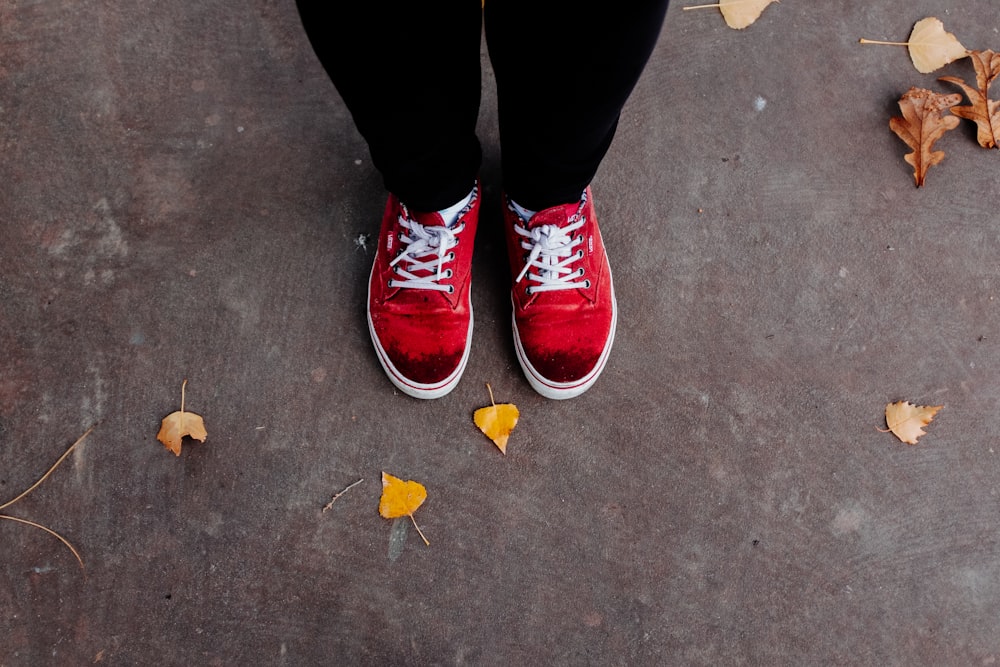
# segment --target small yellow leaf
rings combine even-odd
[[[519,410],[514,404],[495,404],[491,387],[487,383],[492,405],[478,409],[474,413],[474,422],[486,436],[492,440],[502,453],[506,454],[506,448],[509,437],[519,418]]]
[[[157,435],[157,439],[176,455],[180,456],[183,437],[188,436],[201,442],[206,440],[207,434],[202,417],[195,413],[184,411],[186,381],[185,379],[182,384],[182,393],[180,410],[170,414],[162,420],[160,429]]]
[[[910,444],[917,444],[917,440],[926,433],[922,428],[930,423],[936,414],[944,406],[918,406],[908,402],[900,401],[886,405],[885,414],[888,429],[903,442]]]
[[[380,500],[379,513],[384,518],[390,519],[412,515],[426,499],[427,492],[424,486],[417,482],[411,480],[405,481],[382,471],[383,492]]]
[[[502,453],[506,454],[506,448],[509,437],[519,418],[518,408],[512,404],[500,404],[480,408],[474,412],[474,421],[484,434],[492,440]]]
[[[429,547],[429,542],[416,522],[413,513],[420,507],[427,497],[427,492],[423,484],[410,480],[406,481],[383,472],[382,477],[383,490],[378,511],[382,517],[388,519],[393,519],[408,515],[425,544]]]

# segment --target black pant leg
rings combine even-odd
[[[351,113],[358,130],[367,142],[375,167],[381,172],[386,188],[416,211],[433,211],[449,206],[468,194],[474,184],[481,161],[481,148],[475,133],[481,93],[480,52],[483,12],[475,0],[454,0],[442,2],[416,2],[412,0],[344,3],[315,0],[297,0],[300,16],[314,50]]]
[[[490,56],[497,81],[502,163],[506,193],[526,207],[538,210],[577,200],[595,174],[613,139],[622,107],[634,87],[654,47],[663,22],[668,0],[584,3],[561,0],[540,3],[529,0],[485,0],[485,29]]]

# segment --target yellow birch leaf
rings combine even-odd
[[[187,380],[183,380],[182,387],[181,409],[170,414],[162,420],[160,429],[156,438],[178,457],[181,452],[183,437],[188,436],[201,442],[206,440],[207,434],[202,417],[195,413],[184,411],[184,394]]]
[[[416,523],[413,514],[422,504],[426,500],[427,494],[426,488],[420,483],[410,480],[405,481],[382,471],[382,477],[383,491],[380,499],[379,512],[382,517],[388,519],[393,519],[405,516],[409,516],[425,544],[429,546],[429,542]]]
[[[766,7],[777,0],[719,0],[720,10],[728,26],[735,29],[743,29],[754,23],[760,16]]]
[[[719,8],[728,26],[735,29],[743,29],[754,23],[760,16],[765,8],[778,0],[720,0],[712,4],[691,5],[681,8],[685,10],[692,10],[712,8]]]
[[[863,44],[869,44],[899,46],[907,46],[912,63],[920,73],[930,73],[956,60],[969,56],[972,52],[965,48],[953,34],[946,32],[941,21],[934,17],[926,17],[915,24],[907,42],[897,42],[863,39],[858,40]]]
[[[519,409],[513,404],[495,404],[491,387],[487,383],[492,405],[478,409],[474,414],[474,422],[486,436],[492,440],[502,453],[506,455],[506,448],[509,437],[519,418]]]
[[[922,428],[930,423],[936,414],[944,406],[918,406],[909,402],[900,401],[886,405],[885,414],[888,430],[903,442],[910,444],[917,444],[917,439],[927,433]]]
[[[926,17],[915,24],[908,41],[908,51],[915,68],[921,73],[930,73],[954,61],[969,55],[970,51],[961,44],[954,34],[946,32],[941,21],[934,17]]]

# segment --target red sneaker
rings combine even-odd
[[[563,399],[578,396],[591,387],[605,367],[615,334],[617,311],[610,268],[594,213],[589,186],[579,202],[556,206],[536,213],[525,221],[507,201],[504,213],[509,257],[514,281],[512,290],[513,328],[517,356],[530,385],[546,398]]]
[[[473,245],[479,214],[479,189],[477,184],[470,203],[451,227],[446,226],[439,213],[418,213],[410,211],[393,195],[389,195],[369,283],[367,315],[370,332],[379,360],[393,384],[406,394],[418,398],[430,399],[444,396],[456,386],[468,361],[473,324],[470,290]]]

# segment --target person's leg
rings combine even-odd
[[[656,43],[668,1],[616,3],[613,8],[563,2],[557,11],[549,3],[542,15],[527,0],[487,0],[485,17],[488,46],[497,80],[502,162],[506,195],[504,217],[512,276],[513,332],[517,357],[531,386],[545,397],[560,399],[576,397],[591,387],[606,366],[617,324],[617,308],[610,267],[597,223],[589,185],[613,139],[620,113]]]
[[[597,6],[564,1],[545,4],[544,12],[531,0],[487,0],[485,7],[485,29],[492,66],[496,74],[504,187],[506,194],[523,206],[537,211],[557,204],[577,201],[591,181],[612,140],[622,108],[635,85],[655,45],[667,6],[667,0],[603,3]]]
[[[379,361],[392,383],[404,393],[419,398],[438,398],[456,387],[468,360],[473,324],[470,290],[473,244],[479,213],[478,172],[482,155],[475,131],[481,92],[480,57],[482,13],[474,1],[427,3],[394,0],[354,3],[338,12],[334,4],[317,0],[297,0],[302,20],[313,47],[351,113],[389,192],[368,287],[367,323]]]
[[[482,26],[481,8],[468,0],[430,3],[394,0],[342,4],[313,0],[297,0],[300,17],[316,54],[351,113],[357,128],[368,144],[375,167],[381,172],[386,188],[415,211],[437,211],[465,198],[474,184],[482,158],[475,132],[481,94],[480,49]]]

